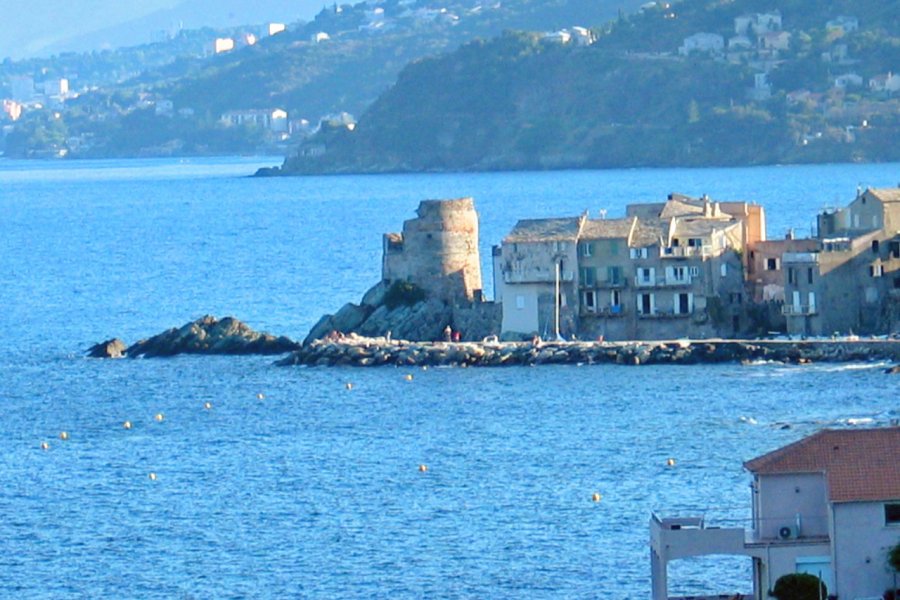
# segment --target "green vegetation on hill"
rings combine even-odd
[[[491,41],[475,41],[448,55],[416,61],[400,74],[395,85],[375,102],[352,131],[342,128],[323,130],[282,167],[288,173],[571,168],[663,165],[734,165],[787,162],[900,160],[900,147],[894,141],[900,133],[900,102],[889,93],[868,89],[869,78],[900,68],[900,13],[878,0],[791,0],[779,3],[784,30],[791,34],[790,47],[775,52],[758,49],[726,56],[701,53],[682,56],[676,51],[685,38],[699,32],[718,33],[726,41],[736,35],[734,17],[770,9],[752,0],[688,0],[670,5],[663,3],[603,27],[598,41],[590,46],[551,43],[534,34],[509,33]],[[841,15],[856,16],[860,23],[859,31],[826,31],[826,22]],[[862,85],[836,88],[835,78],[846,73],[858,74]],[[752,90],[760,73],[767,75],[766,94],[755,94]]]
[[[327,6],[309,23],[292,25],[288,30],[252,45],[214,56],[207,56],[213,39],[218,36],[235,36],[246,30],[185,32],[170,41],[111,52],[61,56],[49,61],[27,61],[0,65],[0,87],[8,76],[29,75],[40,81],[46,73],[72,78],[73,88],[95,80],[99,88],[67,103],[59,118],[74,142],[66,148],[71,156],[128,156],[151,153],[221,151],[252,151],[260,136],[241,137],[240,131],[221,131],[228,127],[215,121],[228,110],[285,109],[293,120],[306,119],[314,125],[325,115],[346,112],[358,115],[394,83],[399,72],[411,61],[452,50],[477,37],[491,38],[506,29],[548,30],[607,22],[620,11],[636,10],[642,0],[509,0],[485,5],[473,0],[386,0],[377,5],[384,11],[379,17],[367,2]],[[20,130],[6,149],[8,155],[27,156],[67,147],[42,147],[44,137],[24,131],[42,126],[50,113],[29,115],[15,127]],[[168,123],[163,116],[149,127],[147,114],[129,119],[131,113],[145,109],[140,102],[171,101],[178,118]],[[113,135],[135,118],[140,124],[127,139]],[[330,37],[317,43],[312,36],[323,33]]]

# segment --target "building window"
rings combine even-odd
[[[621,308],[621,292],[618,290],[612,290],[610,294],[610,300],[611,312],[616,313],[620,312]]]
[[[788,284],[794,284],[795,282],[794,272],[794,268],[788,268],[787,272],[788,278]]]
[[[809,285],[813,283],[813,270],[811,267],[807,269],[808,281]]]
[[[593,312],[596,310],[595,291],[585,291],[583,294],[583,299],[585,307],[590,311]]]
[[[893,503],[889,504],[885,504],[885,523],[893,525],[900,525],[900,503]]]
[[[779,270],[779,263],[778,265],[779,259],[777,258],[767,258],[766,261],[766,270]]]
[[[654,299],[653,294],[649,293],[638,294],[637,301],[637,306],[639,314],[646,315],[654,314]]]
[[[581,281],[582,285],[590,287],[595,285],[595,268],[591,267],[581,267]]]
[[[872,252],[877,254],[879,251],[879,247],[880,245],[879,240],[873,240],[871,244],[871,246]]]
[[[516,308],[519,310],[524,310],[525,306],[525,297],[522,295],[516,295]]]
[[[610,255],[615,256],[619,255],[618,254],[619,250],[618,240],[611,240],[609,243],[609,251]]]
[[[726,277],[728,269],[727,270],[727,265],[726,263],[722,263],[720,267],[720,273],[722,277]]]
[[[648,256],[648,248],[630,248],[630,258],[635,259],[641,258],[646,259]]]
[[[593,256],[593,249],[594,251],[593,243],[583,243],[582,246],[582,256],[589,257]]]
[[[692,277],[696,277],[700,275],[699,274],[700,270],[698,266],[692,266],[690,267],[689,268],[689,272]]]
[[[882,264],[869,265],[869,272],[870,276],[874,278],[883,276],[884,268]]]
[[[622,281],[622,271],[621,267],[617,266],[609,266],[607,269],[607,280],[609,284],[614,285],[619,285]]]
[[[689,314],[691,311],[691,294],[687,293],[679,293],[675,295],[674,310],[674,314]]]
[[[651,285],[655,283],[654,268],[637,268],[638,277],[638,281],[642,284],[649,284]]]

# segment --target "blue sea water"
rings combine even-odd
[[[0,596],[153,598],[264,597],[357,598],[648,598],[649,590],[648,520],[652,512],[702,516],[721,524],[748,524],[750,495],[743,461],[826,426],[879,425],[900,417],[895,381],[881,373],[882,364],[656,367],[587,366],[487,369],[317,369],[273,367],[269,357],[214,357],[105,361],[83,359],[85,347],[114,335],[131,342],[208,313],[236,316],[258,329],[301,338],[318,317],[360,297],[379,277],[382,232],[399,230],[421,199],[473,195],[481,215],[481,251],[490,296],[489,251],[519,218],[623,211],[628,202],[660,200],[672,192],[760,202],[767,208],[770,237],[791,227],[806,234],[819,208],[849,203],[858,186],[896,186],[900,172],[898,164],[478,174],[356,176],[261,179],[245,177],[273,159],[220,159],[72,162],[0,162],[0,580]],[[717,558],[673,563],[669,571],[672,595],[750,591],[749,559]]]

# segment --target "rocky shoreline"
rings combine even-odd
[[[546,364],[618,364],[622,365],[697,364],[767,361],[797,364],[824,362],[854,362],[878,360],[900,361],[900,341],[891,340],[863,341],[749,341],[715,340],[636,342],[416,342],[350,335],[337,339],[315,340],[274,364],[281,366],[303,365],[310,366],[446,366],[469,367],[526,366]]]
[[[165,357],[184,354],[225,355],[276,355],[300,349],[302,344],[284,336],[276,336],[263,332],[257,332],[239,320],[232,317],[225,317],[221,319],[208,315],[177,328],[172,328],[152,337],[128,346],[117,337],[97,344],[87,350],[87,356],[94,358],[112,358]]]
[[[617,364],[621,365],[696,364],[767,361],[794,364],[826,362],[861,362],[885,360],[897,363],[887,372],[900,373],[900,340],[827,340],[805,341],[777,340],[689,340],[614,342],[567,341],[529,342],[499,341],[493,336],[482,341],[438,342],[418,341],[335,333],[302,344],[287,337],[257,332],[233,317],[218,318],[206,316],[128,346],[118,337],[99,343],[87,349],[87,356],[97,358],[169,357],[181,354],[212,355],[286,355],[274,363],[279,366],[301,365],[322,367],[343,366],[363,367],[386,366],[444,366],[469,367],[529,366],[547,364]]]

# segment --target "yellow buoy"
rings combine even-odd
[[[352,390],[353,388],[353,384],[349,382],[348,381],[345,385],[345,388],[348,390]]]
[[[163,413],[157,413],[154,418],[157,422],[161,422],[164,420],[164,416]]]
[[[265,394],[261,392],[257,394],[257,399],[259,400],[261,400],[265,399]]]
[[[130,421],[126,420],[123,424],[123,428],[127,430],[133,429],[132,428],[132,424]]]
[[[204,403],[204,408],[208,410],[212,409],[212,403],[208,401]]]
[[[674,466],[675,466],[676,462],[674,458],[669,458],[667,461],[667,466],[671,467]]]
[[[419,472],[427,472],[428,468],[427,465],[423,464],[420,464],[418,468]]]
[[[42,450],[49,450],[50,446],[49,443],[45,442],[42,442],[40,446]]]
[[[596,492],[592,494],[592,501],[595,502],[599,502],[602,498],[601,494]]]
[[[63,431],[59,434],[59,438],[64,441],[68,440],[69,438],[69,434],[65,431]]]
[[[155,472],[150,472],[148,476],[151,481],[155,481],[157,478],[157,476]]]
[[[405,376],[405,380],[407,381],[411,381],[413,380],[413,376],[412,374],[408,374]]]

